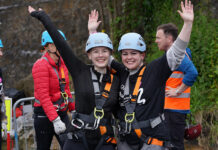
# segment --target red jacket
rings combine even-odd
[[[48,53],[46,53],[41,57],[45,57],[49,60],[42,59],[42,58],[37,60],[34,65],[32,69],[32,74],[34,82],[34,95],[36,100],[39,100],[40,103],[34,103],[34,107],[42,107],[49,120],[52,121],[58,117],[57,110],[56,112],[56,107],[54,107],[53,102],[55,102],[61,98],[61,94],[60,90],[59,81],[58,77],[53,68],[54,66],[58,72],[60,78],[61,76],[61,69],[59,68],[63,67],[65,76],[66,83],[65,87],[65,91],[68,95],[68,97],[72,98],[72,96],[70,92],[68,71],[61,57],[60,61],[61,60],[59,67],[55,64],[54,60],[50,57]],[[70,102],[69,101],[68,106],[68,107],[70,111],[75,109],[74,103]],[[64,109],[60,111],[63,111],[67,109]]]

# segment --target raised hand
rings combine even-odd
[[[88,26],[89,34],[91,34],[97,32],[97,29],[99,25],[101,22],[102,21],[98,21],[98,15],[99,17],[98,11],[94,10],[93,9],[89,15]]]
[[[31,13],[35,11],[36,11],[33,7],[29,6],[28,7],[28,12]],[[39,11],[42,11],[41,7],[40,9],[39,7]]]
[[[181,3],[181,10],[183,11],[178,10],[177,12],[179,13],[181,17],[184,21],[185,22],[193,22],[194,18],[193,5],[191,2],[192,1],[185,0],[185,6],[182,0]]]

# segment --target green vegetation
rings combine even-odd
[[[193,61],[199,73],[198,79],[197,80],[192,88],[191,99],[191,110],[194,117],[193,120],[202,124],[203,128],[202,136],[199,140],[199,143],[205,146],[217,146],[218,132],[218,121],[217,115],[218,111],[218,56],[217,33],[218,26],[216,20],[211,12],[212,8],[211,2],[206,0],[200,1],[194,0],[195,19],[189,47],[192,51]],[[126,0],[119,4],[119,6],[115,5],[116,0],[112,0],[109,5],[110,11],[113,17],[111,20],[111,34],[116,49],[121,35],[127,32],[139,32],[144,38],[147,45],[147,54],[146,63],[149,62],[162,55],[163,53],[159,51],[156,44],[154,43],[155,39],[156,29],[158,25],[171,22],[177,25],[179,29],[181,29],[183,22],[176,10],[180,9],[180,0]],[[119,58],[119,53],[115,53],[115,57]]]

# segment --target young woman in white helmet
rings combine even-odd
[[[72,115],[72,119],[71,124],[68,129],[67,134],[68,139],[64,146],[64,150],[72,149],[79,150],[114,150],[115,143],[112,125],[112,111],[116,108],[118,100],[119,80],[117,76],[111,73],[107,66],[108,66],[109,59],[113,50],[112,42],[106,33],[97,33],[90,35],[88,40],[86,44],[86,50],[88,57],[92,62],[92,65],[88,65],[84,63],[75,56],[72,50],[67,43],[59,33],[53,24],[50,19],[44,11],[37,11],[29,6],[29,11],[32,16],[38,18],[43,24],[51,36],[67,67],[72,77],[74,85],[75,91],[75,111]]]
[[[68,71],[65,65],[63,60],[57,50],[48,32],[45,31],[42,33],[41,44],[44,50],[44,53],[42,57],[35,62],[32,69],[32,73],[34,84],[34,95],[35,99],[34,106],[34,127],[36,135],[37,150],[46,150],[50,149],[51,143],[54,135],[55,135],[61,147],[63,148],[64,143],[58,135],[66,130],[66,127],[70,122],[69,118],[66,111],[73,111],[75,107],[73,103],[72,94],[71,96],[69,85],[69,80]],[[65,35],[59,30],[60,33],[63,37],[66,41]]]
[[[182,12],[178,11],[184,22],[183,27],[177,39],[168,51],[164,55],[145,66],[144,62],[146,47],[144,40],[138,33],[128,33],[123,35],[120,41],[118,51],[121,52],[121,56],[123,65],[118,63],[113,60],[110,65],[114,69],[115,69],[120,76],[121,83],[119,96],[120,109],[118,110],[119,126],[119,141],[117,144],[119,150],[151,150],[163,150],[173,146],[168,142],[169,138],[169,133],[165,123],[165,119],[163,114],[165,90],[165,85],[168,78],[172,72],[174,70],[179,66],[184,57],[185,51],[189,41],[194,17],[192,4],[186,0],[184,5],[182,1],[181,4]],[[95,22],[92,29],[89,29],[91,33],[96,31],[98,26],[97,17],[90,18],[95,20]]]

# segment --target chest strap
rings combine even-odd
[[[95,101],[96,107],[94,109],[94,115],[95,119],[93,128],[97,129],[99,125],[100,121],[104,116],[104,113],[103,106],[108,98],[109,96],[110,91],[113,79],[113,74],[110,74],[111,78],[111,82],[106,82],[103,92],[100,92],[100,89],[98,80],[96,75],[93,71],[91,67],[90,69],[91,75],[94,89],[95,97]],[[101,74],[102,77],[100,77],[100,83],[103,77]]]
[[[59,76],[57,69],[49,63],[48,59],[46,57],[42,57],[42,59],[46,60],[52,67],[55,72],[56,76],[57,75],[59,83],[60,90],[61,94],[61,98],[55,102],[53,102],[53,104],[56,108],[57,111],[61,110],[67,107],[68,103],[68,101],[73,102],[73,99],[69,98],[68,99],[68,95],[65,91],[66,82],[65,77],[64,69],[63,67],[59,68],[61,69],[61,79]],[[39,104],[40,104],[40,101],[36,99],[35,98],[35,102]],[[64,105],[60,105],[63,103],[64,103]]]
[[[109,97],[110,92],[112,84],[113,78],[113,74],[110,74],[111,80],[110,82],[106,82],[105,87],[104,85],[104,89],[101,93],[100,90],[98,80],[96,75],[93,71],[92,68],[90,68],[91,76],[93,84],[95,97],[95,101],[96,107],[95,107],[93,112],[89,115],[87,115],[79,113],[74,113],[77,114],[76,117],[75,116],[73,120],[72,118],[71,124],[75,127],[79,129],[83,129],[82,128],[95,130],[101,125],[100,127],[102,135],[106,132],[106,128],[105,125],[106,119],[103,119],[104,115],[104,112],[103,107],[106,101]],[[101,78],[103,77],[100,77],[100,81],[101,83]]]
[[[123,102],[126,109],[125,120],[126,125],[125,130],[126,133],[130,133],[131,129],[131,126],[133,122],[135,119],[135,112],[136,102],[138,95],[138,93],[141,83],[142,76],[146,68],[145,66],[144,66],[139,73],[132,95],[129,94],[129,77],[127,78],[124,90],[124,102]]]

